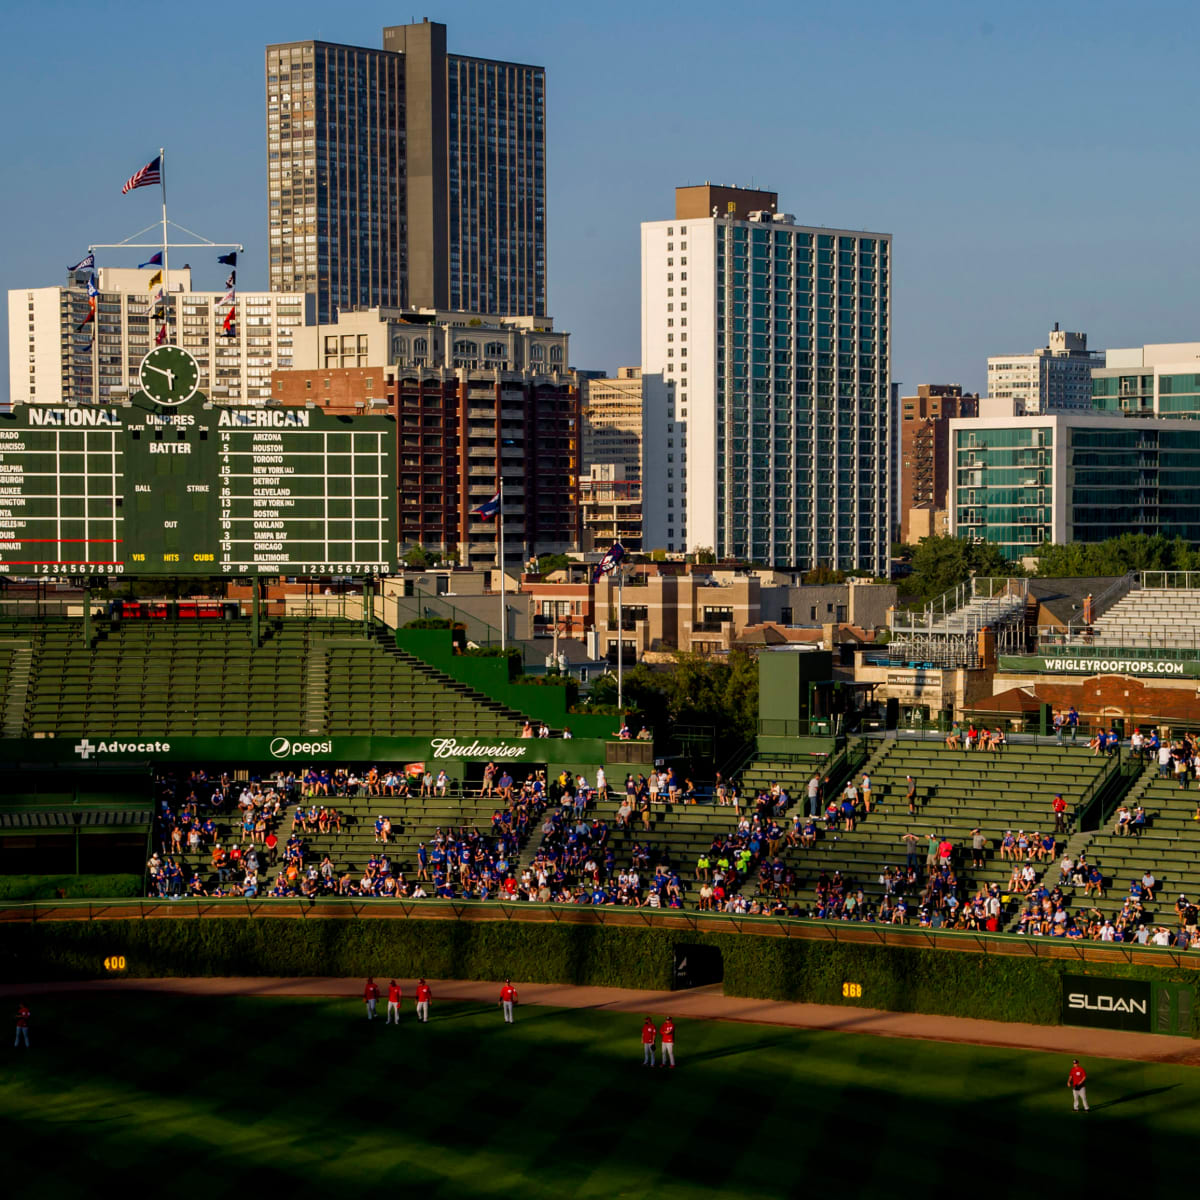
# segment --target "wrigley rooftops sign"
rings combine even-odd
[[[1094,655],[1065,655],[1060,657],[999,655],[998,666],[1001,671],[1038,673],[1091,675],[1112,674],[1166,678],[1200,678],[1200,660],[1143,659],[1132,656],[1099,653]]]

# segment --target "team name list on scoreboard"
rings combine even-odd
[[[22,406],[0,417],[0,573],[12,576],[112,574],[387,573],[394,568],[396,491],[394,418],[380,416],[336,416],[309,409],[204,407],[201,397],[171,409],[139,395],[130,406],[98,407]]]

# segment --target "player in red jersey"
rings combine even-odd
[[[1073,1111],[1079,1111],[1081,1104],[1084,1111],[1090,1111],[1087,1100],[1086,1087],[1087,1074],[1080,1064],[1078,1059],[1074,1059],[1068,1078],[1068,1085],[1073,1091],[1074,1102]]]
[[[671,1069],[675,1068],[674,1041],[674,1022],[668,1015],[661,1028],[662,1052],[661,1067],[667,1067],[669,1057]]]
[[[647,1016],[641,1031],[643,1049],[643,1065],[648,1065],[652,1067],[655,1065],[655,1047],[658,1031],[651,1017]]]
[[[513,1023],[513,1010],[517,997],[517,989],[512,985],[510,980],[506,979],[505,983],[501,990],[500,1004],[502,1008],[505,1023]]]
[[[18,1005],[16,1012],[16,1031],[14,1043],[14,1048],[23,1044],[26,1049],[30,1047],[29,1032],[30,1009],[23,1002]]]
[[[428,1022],[429,1016],[429,1007],[432,996],[432,991],[423,978],[418,981],[416,992],[416,1008],[418,1019],[423,1022]]]
[[[399,1024],[400,1004],[402,992],[400,987],[393,978],[388,985],[388,1004],[387,1015],[385,1023],[392,1023]]]
[[[364,987],[363,996],[366,1007],[366,1011],[368,1020],[373,1019],[375,1014],[377,1001],[379,997],[379,990],[372,977],[369,977]]]

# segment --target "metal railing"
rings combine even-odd
[[[1200,572],[1190,571],[1142,571],[1141,576],[1141,584],[1142,588],[1159,589],[1179,589],[1200,590]]]
[[[1200,657],[1200,634],[1188,636],[1178,632],[1173,633],[1128,635],[1106,634],[1102,631],[1082,632],[1071,636],[1059,627],[1039,627],[1036,652],[1039,657],[1067,657],[1076,658],[1085,663],[1092,659],[1120,657],[1135,657],[1167,661],[1188,661]]]
[[[1089,613],[1082,612],[1068,621],[1067,632],[1069,637],[1082,631],[1095,621],[1097,617],[1110,608],[1131,591],[1137,582],[1137,573],[1131,571],[1115,581],[1099,595],[1092,598]]]

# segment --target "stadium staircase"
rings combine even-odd
[[[690,899],[694,900],[698,883],[695,878],[696,862],[701,853],[709,849],[714,835],[732,832],[736,824],[733,807],[710,803],[688,804],[655,803],[651,812],[649,830],[645,829],[639,814],[632,815],[628,831],[617,827],[617,812],[624,797],[624,778],[610,779],[609,798],[593,806],[587,813],[589,821],[598,815],[610,825],[609,844],[614,852],[618,870],[631,865],[633,845],[638,843],[648,852],[652,869],[659,865],[669,865],[678,872]],[[542,842],[540,821],[528,838],[519,859],[520,870],[531,864]]]
[[[30,639],[13,639],[0,643],[0,738],[19,738],[23,735],[25,712],[31,678],[33,654]]]
[[[939,743],[900,738],[871,753],[873,813],[858,820],[854,832],[827,833],[823,819],[818,821],[818,839],[813,849],[790,848],[784,856],[802,881],[808,898],[820,873],[838,870],[876,904],[884,893],[878,879],[886,867],[904,868],[906,856],[902,838],[910,830],[920,836],[920,862],[923,872],[927,834],[949,837],[957,849],[955,866],[963,894],[970,895],[989,882],[1006,886],[1012,865],[999,857],[999,842],[1008,829],[1043,833],[1054,830],[1051,803],[1054,795],[1062,792],[1071,814],[1104,771],[1104,764],[1085,748],[1011,745],[999,754],[948,749]],[[746,788],[766,786],[777,776],[794,798],[793,811],[804,804],[803,784],[812,772],[782,762],[774,773],[769,759],[754,764],[744,777]],[[984,869],[971,870],[970,834],[977,826],[989,840]],[[917,784],[917,815],[909,817],[905,798],[909,774]],[[1054,864],[1036,864],[1040,872]]]
[[[1148,763],[1125,801],[1131,811],[1139,802],[1146,808],[1148,824],[1141,837],[1115,834],[1115,816],[1110,817],[1102,828],[1093,833],[1086,847],[1089,862],[1099,866],[1104,879],[1105,896],[1101,903],[1085,896],[1080,888],[1074,898],[1078,906],[1094,905],[1107,914],[1116,914],[1128,894],[1129,885],[1150,869],[1158,883],[1155,902],[1145,906],[1147,923],[1176,924],[1174,904],[1181,893],[1195,901],[1200,899],[1200,823],[1195,818],[1200,801],[1200,791],[1193,782],[1184,790],[1172,779],[1158,777],[1156,763]]]

